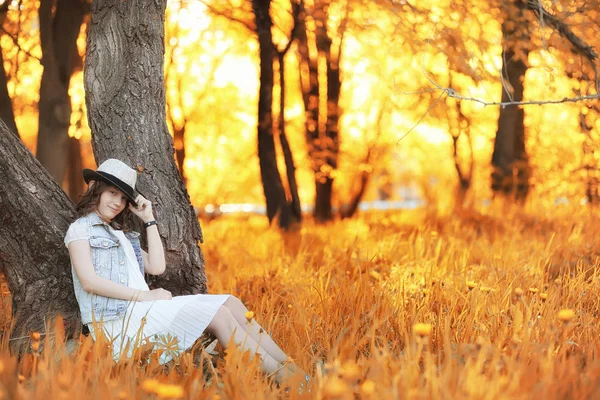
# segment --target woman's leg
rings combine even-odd
[[[247,320],[245,314],[248,310],[237,297],[232,296],[222,305],[229,309],[229,310],[239,324],[244,327],[245,331],[264,349],[275,359],[280,362],[285,362],[288,358],[284,351],[279,347],[265,330],[253,319],[251,321]]]
[[[278,382],[296,373],[292,368],[288,368],[270,355],[238,322],[229,309],[223,305],[219,309],[211,322],[207,327],[206,331],[215,335],[223,348],[226,348],[232,336],[235,343],[245,350],[249,350],[253,353],[257,353],[261,356],[263,369],[267,374],[272,375]]]

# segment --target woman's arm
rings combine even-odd
[[[161,239],[159,234],[157,225],[155,224],[146,228],[148,247],[148,253],[142,251],[142,257],[144,264],[144,272],[153,275],[160,275],[165,271],[166,265],[164,251]],[[141,195],[136,196],[137,207],[133,207],[130,203],[129,207],[130,211],[139,217],[145,223],[150,222],[155,220],[152,210],[152,203]]]
[[[72,264],[84,290],[88,292],[106,297],[128,300],[145,301],[167,299],[171,299],[171,293],[163,289],[157,289],[149,291],[137,290],[101,277],[96,274],[94,268],[91,256],[91,250],[88,240],[76,240],[68,244],[69,252]]]
[[[148,252],[142,251],[142,257],[144,264],[144,272],[153,275],[159,275],[165,272],[166,266],[164,251],[158,230],[157,225],[153,225],[145,229],[147,232]]]

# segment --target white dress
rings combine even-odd
[[[154,350],[163,349],[159,362],[164,363],[170,361],[173,357],[190,348],[203,333],[214,317],[217,311],[230,296],[229,294],[219,295],[199,294],[174,297],[170,300],[162,300],[141,302],[131,301],[127,310],[121,318],[103,322],[102,327],[107,338],[113,342],[113,356],[116,361],[130,342],[127,356],[131,356],[134,344],[140,345],[148,341],[155,344]],[[122,231],[116,230],[109,227],[110,231],[116,236],[123,247],[126,255],[129,280],[129,287],[141,290],[150,290],[138,266],[138,262],[131,244]],[[93,338],[96,339],[96,333],[92,322],[88,326]]]

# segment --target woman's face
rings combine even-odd
[[[111,186],[101,194],[99,204],[97,210],[98,214],[102,217],[107,220],[112,220],[120,213],[124,210],[127,205],[127,200],[124,193],[120,190],[115,187]]]

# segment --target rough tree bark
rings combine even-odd
[[[0,65],[2,68],[0,71],[0,117],[5,123],[10,131],[18,136],[19,136],[18,129],[16,125],[12,103],[8,90],[7,83],[7,76],[4,69],[4,61],[2,49],[0,47]],[[0,26],[3,24],[10,2],[6,1],[0,8]]]
[[[138,183],[139,191],[153,202],[160,233],[165,245],[167,264],[167,273],[153,279],[152,284],[167,289],[175,295],[206,293],[206,283],[203,257],[197,243],[202,240],[202,233],[188,194],[175,164],[173,143],[166,124],[164,73],[163,68],[164,46],[164,24],[166,0],[147,1],[139,0],[124,1],[104,0],[95,0],[92,4],[91,20],[87,43],[84,80],[86,92],[86,102],[95,158],[98,164],[108,158],[118,158],[139,170]]]
[[[513,106],[500,108],[497,133],[495,137],[492,164],[491,188],[494,193],[506,196],[512,196],[519,201],[523,201],[526,197],[529,190],[529,164],[525,146],[524,109],[520,107]],[[502,73],[503,79],[502,102],[523,101],[524,80],[527,69],[527,59],[528,51],[527,47],[528,37],[527,29],[525,25],[524,12],[526,5],[524,1],[519,0],[514,3],[507,4],[506,17],[502,25],[502,30],[504,38],[504,48],[502,53],[503,65]]]
[[[17,136],[10,134],[5,124],[0,122],[0,174],[2,181],[0,188],[0,269],[7,279],[9,289],[12,295],[15,326],[13,336],[18,337],[31,331],[44,332],[47,318],[60,314],[64,317],[68,335],[72,334],[79,325],[79,309],[74,295],[69,257],[63,242],[64,235],[69,225],[74,220],[74,206],[50,175],[26,148]]]
[[[40,33],[43,71],[40,88],[39,113],[39,125],[37,141],[37,158],[59,184],[63,184],[68,158],[68,130],[70,125],[71,111],[71,100],[68,92],[70,80],[73,73],[77,51],[76,41],[80,31],[84,16],[89,7],[84,0],[41,0],[39,10]]]
[[[270,222],[277,217],[280,228],[286,229],[291,226],[293,219],[291,207],[286,198],[280,173],[277,166],[274,137],[273,136],[272,96],[274,81],[274,71],[273,66],[274,48],[271,31],[272,21],[269,13],[271,0],[252,0],[252,5],[255,17],[256,30],[258,38],[260,51],[260,86],[258,106],[258,153],[264,193],[266,201],[267,215]]]

